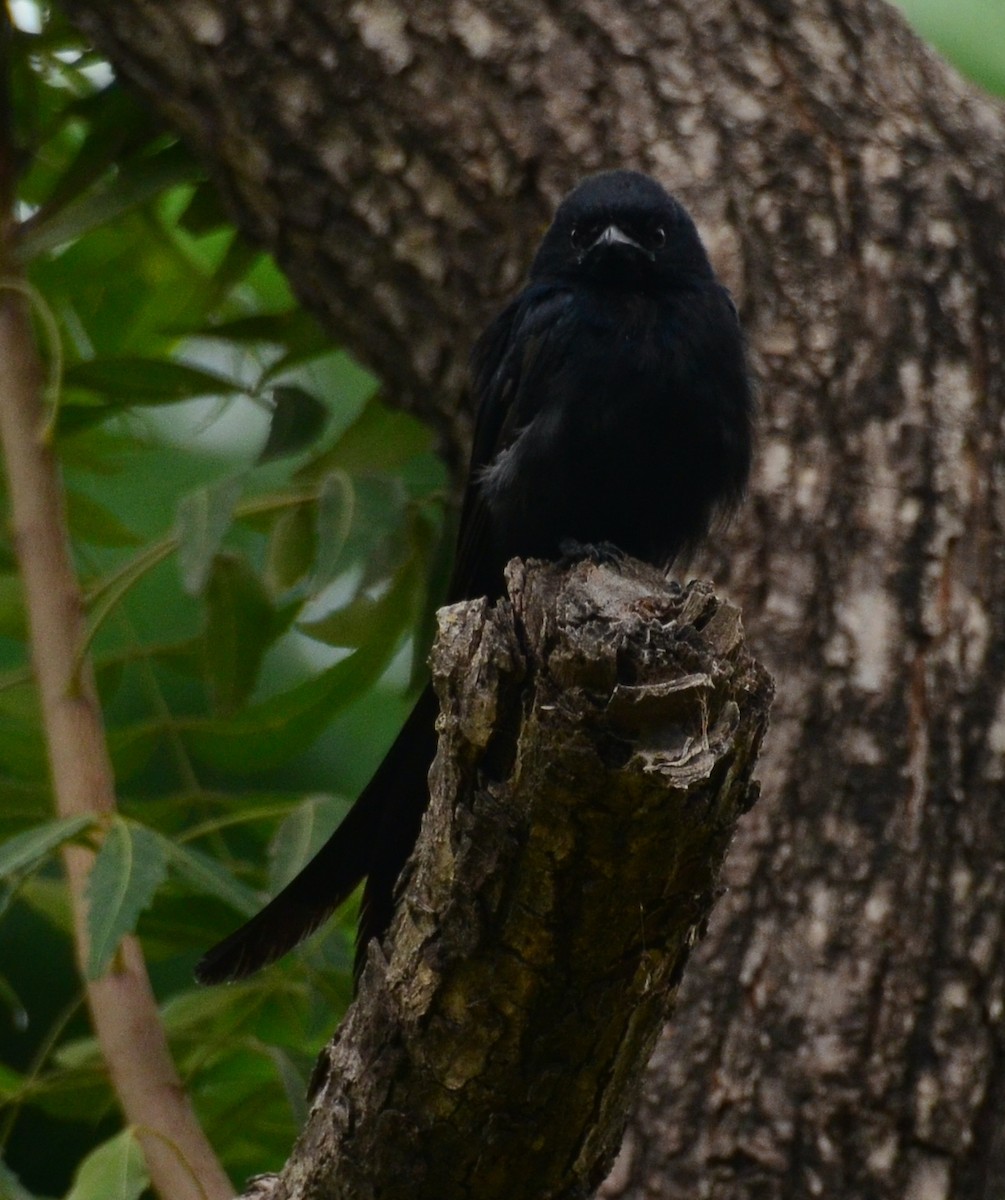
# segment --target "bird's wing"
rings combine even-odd
[[[478,406],[469,473],[462,509],[454,567],[448,599],[453,601],[485,593],[484,581],[505,564],[492,564],[487,509],[481,484],[484,471],[517,439],[547,399],[547,390],[538,385],[554,371],[556,354],[566,353],[567,339],[555,336],[567,320],[573,299],[568,291],[533,287],[526,290],[500,314],[480,338],[472,354],[472,378]]]
[[[417,837],[422,814],[428,802],[426,775],[436,749],[435,719],[438,706],[432,689],[428,686],[380,767],[334,834],[297,877],[252,919],[206,953],[196,969],[197,979],[205,984],[240,979],[286,953],[324,922],[334,909],[348,897],[362,878],[367,877],[357,944],[356,970],[361,969],[367,941],[387,928],[393,912],[393,886]],[[481,581],[500,575],[502,564],[491,563],[484,508],[477,483],[480,474],[534,417],[546,394],[536,383],[556,322],[561,322],[562,302],[527,291],[490,326],[476,348],[474,366],[475,388],[481,400],[450,600],[482,594]]]

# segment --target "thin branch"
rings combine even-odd
[[[32,334],[22,280],[0,281],[0,436],[9,489],[13,538],[24,587],[32,659],[38,687],[56,806],[60,816],[88,814],[107,818],[115,809],[114,783],[90,661],[79,652],[85,637],[82,594],[72,568],[57,463],[45,432],[44,375]],[[196,1119],[175,1070],[138,942],[127,936],[106,976],[85,986],[95,1032],[122,1107],[142,1147],[154,1185],[164,1200],[226,1200],[234,1192]],[[85,888],[95,853],[84,846],[68,846],[64,852],[74,924],[76,951],[82,974],[88,951]],[[1,212],[0,262],[9,262],[10,210]],[[9,144],[0,145],[0,164],[12,160]]]

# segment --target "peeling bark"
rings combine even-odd
[[[848,1200],[998,1200],[1005,1191],[1005,927],[1005,842],[999,810],[1005,767],[1005,456],[1003,452],[1005,311],[1005,120],[1002,109],[960,82],[880,0],[712,0],[644,5],[599,0],[431,4],[368,0],[347,4],[124,0],[73,0],[69,7],[126,75],[144,85],[202,152],[245,228],[276,252],[302,297],[387,381],[390,396],[433,419],[460,462],[469,418],[457,397],[471,334],[519,276],[552,202],[585,169],[634,165],[658,174],[694,211],[719,269],[737,293],[762,381],[762,438],[752,503],[698,563],[741,600],[753,643],[780,683],[772,731],[762,763],[765,798],[745,821],[727,869],[730,889],[685,977],[672,1027],[655,1055],[623,1158],[605,1187],[606,1196],[782,1200],[828,1195]]]

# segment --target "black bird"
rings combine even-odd
[[[692,220],[682,205],[649,176],[614,170],[587,178],[564,199],[535,256],[526,286],[486,329],[472,352],[472,377],[479,408],[449,600],[501,595],[504,565],[514,556],[554,559],[599,545],[666,567],[696,547],[719,514],[727,515],[742,498],[750,467],[754,402],[737,313],[729,294],[717,279]],[[317,927],[366,879],[357,944],[357,974],[370,939],[385,932],[393,915],[395,883],[416,841],[428,798],[427,773],[435,752],[436,699],[428,686],[382,764],[338,829],[302,872],[255,917],[207,953],[197,966],[197,979],[208,984],[244,977],[290,950]]]

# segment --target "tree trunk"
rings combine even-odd
[[[372,942],[357,998],[314,1075],[316,1098],[306,1129],[272,1194],[276,1200],[542,1200],[578,1200],[593,1193],[614,1160],[643,1069],[672,1006],[689,953],[707,924],[725,850],[757,791],[750,778],[766,724],[772,684],[747,653],[736,608],[717,602],[706,583],[671,588],[659,573],[627,560],[619,568],[512,563],[504,602],[471,601],[444,609],[431,665],[441,704],[439,748],[430,776],[431,801],[395,919],[384,943]]]
[[[1005,770],[1005,474],[1002,438],[1005,325],[1005,120],[1001,109],[959,82],[880,0],[682,0],[651,5],[610,0],[431,4],[398,0],[287,4],[213,0],[73,0],[67,6],[126,76],[138,81],[202,152],[242,226],[276,253],[302,298],[387,382],[390,397],[433,420],[460,463],[470,415],[459,399],[467,346],[490,310],[516,286],[550,206],[577,177],[600,166],[640,166],[666,181],[694,211],[718,268],[737,293],[762,381],[761,443],[753,495],[744,515],[699,563],[741,601],[752,644],[776,675],[779,692],[762,770],[764,799],[744,822],[727,864],[731,888],[686,976],[677,1013],[649,1069],[642,1104],[604,1194],[624,1197],[993,1199],[1005,1194],[1005,929],[1005,841],[997,809]]]

